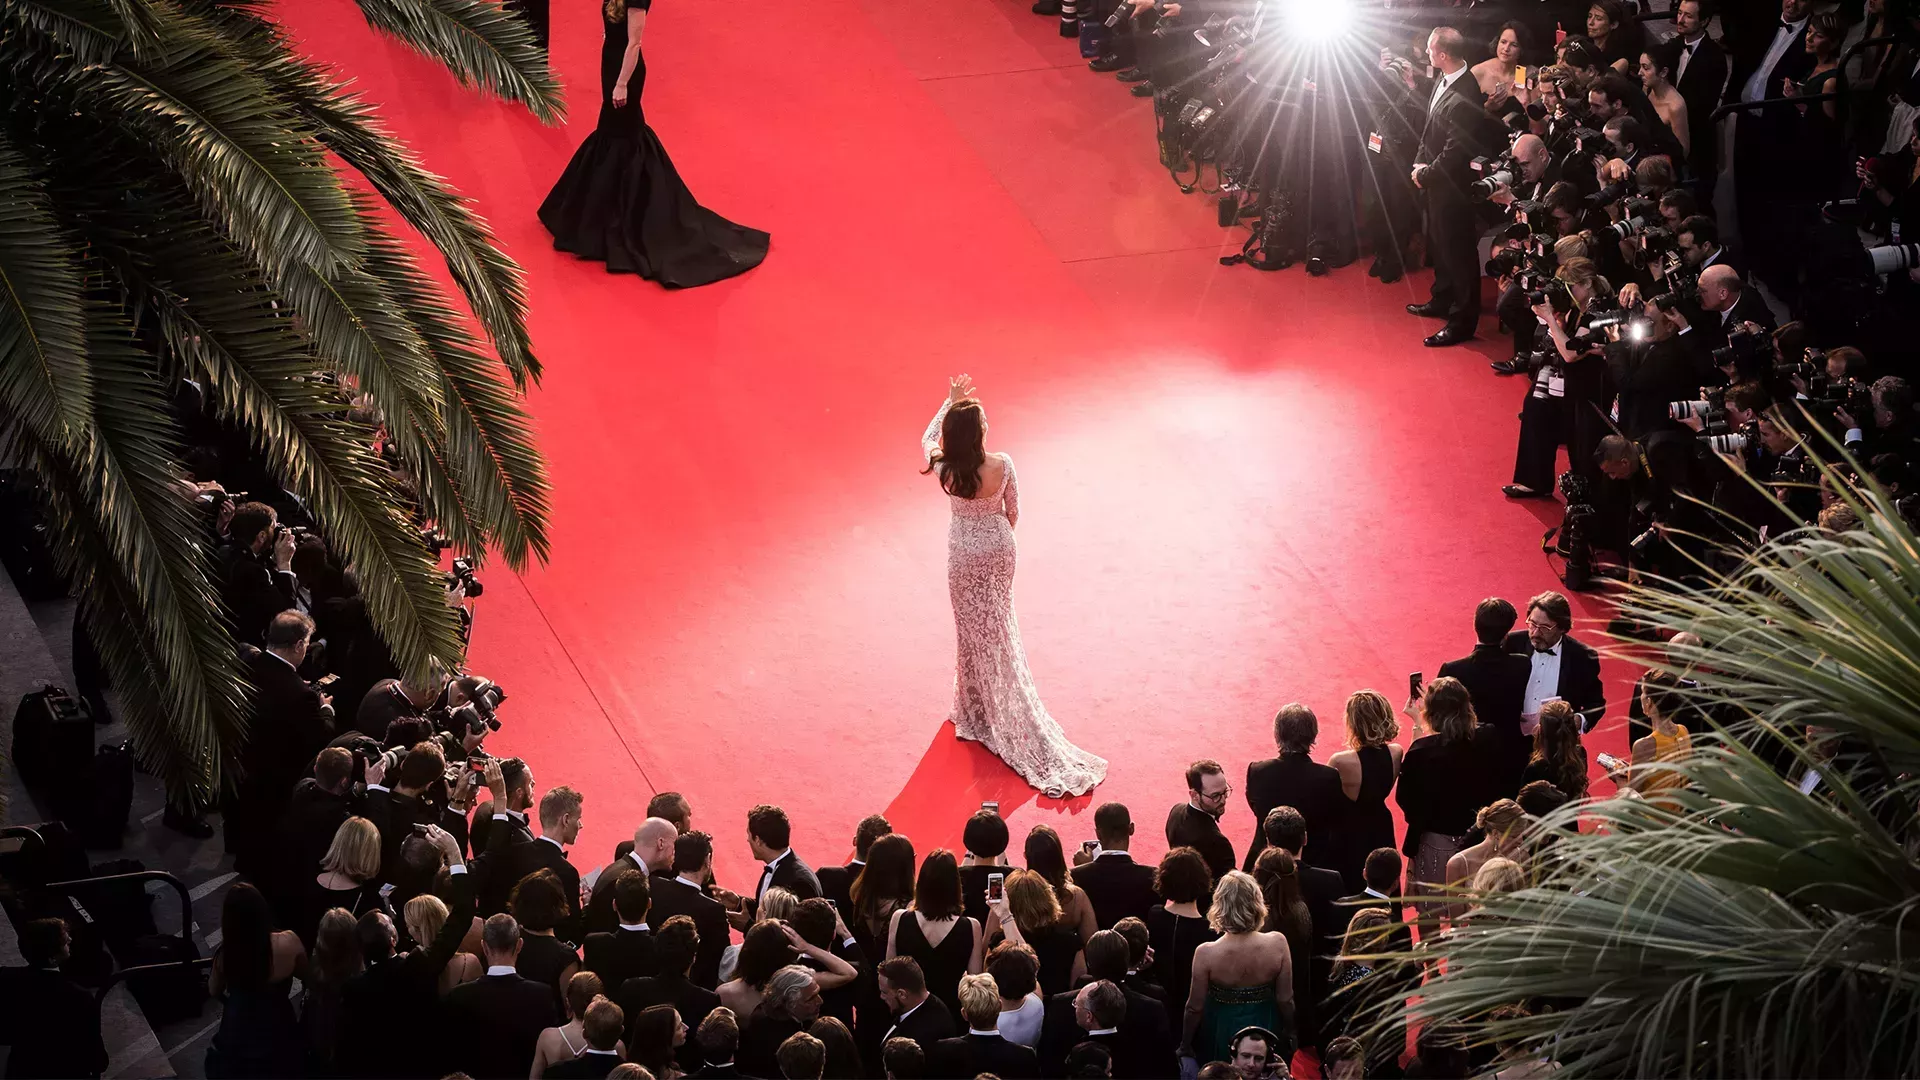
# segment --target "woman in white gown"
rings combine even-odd
[[[950,498],[949,583],[957,634],[957,665],[954,704],[949,718],[958,737],[981,742],[1037,789],[1052,797],[1084,794],[1104,779],[1108,762],[1071,744],[1041,702],[1026,661],[1011,596],[1017,555],[1014,530],[1019,514],[1017,479],[1009,456],[985,452],[986,421],[968,375],[952,378],[948,396],[921,439],[924,456]]]

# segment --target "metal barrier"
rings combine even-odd
[[[70,896],[80,888],[146,881],[163,881],[179,895],[182,924],[180,938],[191,943],[193,939],[192,899],[190,891],[178,878],[167,872],[155,870],[140,871],[46,883],[41,889]]]

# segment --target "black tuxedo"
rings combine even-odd
[[[835,903],[843,919],[850,922],[853,917],[850,894],[851,884],[863,868],[865,863],[853,859],[843,866],[831,866],[820,868],[815,873],[823,897]]]
[[[652,889],[649,924],[658,927],[677,914],[691,917],[699,936],[699,947],[690,978],[695,984],[709,990],[716,989],[722,956],[730,940],[730,930],[725,907],[696,887],[687,885],[668,873],[655,873],[649,883]]]
[[[1629,438],[1640,440],[1673,426],[1668,414],[1668,402],[1694,398],[1705,377],[1706,362],[1691,347],[1694,333],[1607,350],[1606,358],[1618,395],[1619,424]]]
[[[1470,333],[1476,325],[1480,309],[1480,269],[1477,256],[1479,225],[1466,190],[1473,180],[1470,164],[1475,156],[1500,150],[1505,126],[1491,120],[1483,108],[1484,99],[1471,72],[1464,69],[1433,99],[1431,87],[1420,103],[1424,117],[1414,162],[1426,166],[1418,183],[1426,208],[1425,227],[1435,276],[1428,304],[1443,311],[1449,326]]]
[[[904,1017],[896,1020],[884,1038],[908,1038],[919,1044],[923,1052],[930,1058],[935,1045],[942,1040],[954,1037],[958,1030],[951,1012],[943,1001],[930,993],[927,998]]]
[[[1709,121],[1712,111],[1722,103],[1729,72],[1729,61],[1725,48],[1709,34],[1704,34],[1693,47],[1685,68],[1674,85],[1686,103],[1690,140],[1688,160],[1695,177],[1710,184],[1718,169],[1718,125]],[[1685,44],[1676,38],[1668,43],[1677,69]]]
[[[656,1005],[673,1005],[690,1031],[697,1031],[699,1024],[721,1003],[717,994],[694,984],[684,977],[673,975],[634,978],[617,985],[613,999],[622,1009],[628,1025],[627,1044],[631,1048],[637,1044],[636,1026],[639,1015],[646,1008]],[[689,1071],[701,1064],[697,1042],[690,1037],[677,1055],[683,1070]]]
[[[615,1051],[603,1051],[588,1049],[580,1057],[547,1066],[543,1074],[544,1077],[562,1080],[604,1080],[612,1070],[622,1063],[622,1057]]]
[[[495,821],[493,817],[476,814],[472,821],[470,838],[471,850],[475,858],[491,848]],[[494,813],[507,813],[509,843],[531,843],[534,838],[528,814],[516,811],[501,811],[496,806]]]
[[[96,1076],[105,1071],[110,1060],[102,1039],[100,1011],[91,993],[58,969],[22,967],[0,969],[0,1000],[9,1003],[0,1010],[0,1043],[11,1047],[4,1076],[27,1078],[74,1077]]]
[[[1077,989],[1049,996],[1043,1017],[1039,1050],[1044,1076],[1063,1076],[1066,1057],[1074,1045],[1089,1039],[1106,1044],[1113,1053],[1112,1074],[1117,1080],[1151,1080],[1178,1075],[1177,1050],[1167,1003],[1123,987],[1128,1007],[1116,1035],[1090,1036],[1079,1026],[1074,1006]]]
[[[691,1074],[692,1080],[745,1080],[746,1075],[732,1062],[724,1064],[705,1064]]]
[[[450,1028],[448,1033],[456,1058],[465,1062],[461,1069],[477,1080],[516,1080],[529,1074],[538,1038],[543,1029],[560,1024],[553,987],[513,974],[489,975],[454,988],[445,998]]]
[[[1285,754],[1277,758],[1248,764],[1244,796],[1254,816],[1254,834],[1248,848],[1243,868],[1250,873],[1256,859],[1267,847],[1263,826],[1266,815],[1277,806],[1291,806],[1300,812],[1306,823],[1308,840],[1302,855],[1306,862],[1330,866],[1339,849],[1338,827],[1348,807],[1338,772],[1330,766],[1316,762],[1307,754]]]
[[[383,876],[390,881],[399,877],[398,865],[403,845],[417,824],[437,824],[459,838],[467,828],[465,815],[449,808],[440,808],[416,796],[396,792],[380,787],[367,788],[360,813],[374,824],[381,834]],[[398,902],[402,903],[412,897],[402,897]]]
[[[1517,791],[1519,775],[1530,755],[1532,741],[1522,730],[1521,712],[1531,667],[1526,657],[1514,655],[1502,644],[1477,644],[1468,656],[1441,664],[1437,676],[1457,678],[1468,689],[1475,714],[1480,723],[1497,731],[1506,751],[1496,779],[1500,792],[1509,797]]]
[[[537,838],[517,823],[510,829],[500,828],[502,822],[496,817],[488,830],[486,848],[475,858],[474,871],[477,875],[482,915],[506,911],[512,889],[526,876],[542,869],[552,870],[560,880],[563,892],[573,913],[556,931],[563,938],[579,940],[579,873],[566,858],[563,850],[558,844],[543,837]]]
[[[1805,193],[1805,182],[1814,167],[1801,135],[1801,120],[1797,111],[1786,106],[1757,111],[1735,112],[1734,162],[1739,233],[1755,273],[1791,303],[1792,271],[1797,264],[1793,230],[1783,228],[1779,215]],[[1760,100],[1781,97],[1783,79],[1802,81],[1812,69],[1813,59],[1805,50],[1807,20],[1803,20],[1783,53],[1760,80]],[[1759,68],[1779,29],[1777,19],[1770,28],[1758,26],[1750,41],[1736,51],[1728,92],[1729,102],[1741,100],[1746,83]]]
[[[236,641],[257,647],[262,644],[266,630],[275,615],[296,607],[298,580],[294,573],[276,569],[265,559],[241,547],[229,546],[223,553],[223,595]]]
[[[613,884],[623,871],[630,870],[642,873],[650,873],[649,869],[630,853],[603,868],[596,878],[583,917],[583,929],[588,933],[612,932],[620,923],[613,899]],[[657,925],[657,921],[649,918],[649,922]]]
[[[439,1075],[450,1070],[449,1055],[459,1052],[442,1041],[421,1038],[419,1032],[393,1020],[397,1017],[427,1017],[437,1022],[441,1019],[438,979],[470,928],[475,910],[471,873],[463,872],[451,876],[452,897],[449,914],[437,938],[408,952],[375,962],[348,980],[342,990],[337,1060],[345,1075],[368,1077]]]
[[[633,930],[618,928],[612,932],[587,934],[582,945],[583,968],[600,976],[604,987],[618,988],[628,979],[654,975],[653,936],[649,929]]]
[[[1580,714],[1582,731],[1590,731],[1605,712],[1605,698],[1600,669],[1600,658],[1594,649],[1568,635],[1563,637],[1560,645],[1561,657],[1556,695],[1565,700]],[[1527,634],[1521,630],[1508,635],[1505,644],[1507,650],[1530,660],[1533,649]]]
[[[272,653],[255,652],[244,661],[255,696],[239,758],[240,776],[224,813],[229,849],[236,854],[238,868],[251,875],[271,874],[281,842],[274,832],[285,816],[290,797],[299,780],[310,773],[314,758],[333,738],[332,723],[323,712],[321,696],[310,688],[290,664]]]
[[[354,813],[352,789],[337,794],[323,789],[315,779],[308,777],[300,781],[293,789],[281,826],[282,880],[292,886],[298,886],[304,876],[315,874],[340,824]]]
[[[1162,902],[1154,890],[1155,868],[1135,862],[1126,851],[1103,851],[1089,862],[1073,867],[1070,873],[1073,883],[1085,892],[1093,908],[1099,930],[1112,929],[1117,922],[1128,917],[1144,918],[1147,911]]]
[[[1010,1042],[998,1034],[981,1035],[970,1033],[937,1042],[927,1056],[927,1075],[935,1077],[966,1077],[990,1074],[1009,1080],[1038,1080],[1041,1075],[1038,1056],[1032,1049]]]
[[[756,911],[760,899],[768,888],[781,887],[803,900],[822,896],[821,884],[811,869],[791,849],[775,861],[771,874],[766,873],[764,867],[754,894],[748,904],[749,913]]]
[[[1169,848],[1182,847],[1193,847],[1201,854],[1216,882],[1229,871],[1236,868],[1232,844],[1220,831],[1217,819],[1210,814],[1194,807],[1189,802],[1176,805],[1170,810],[1165,829],[1166,840]]]
[[[752,1021],[742,1032],[736,1060],[740,1068],[749,1075],[757,1077],[773,1077],[783,1075],[777,1061],[778,1048],[790,1037],[805,1030],[805,1026],[788,1016],[771,1014],[763,1007],[753,1016]]]

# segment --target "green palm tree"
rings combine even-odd
[[[321,525],[334,552],[354,566],[371,621],[409,674],[458,658],[462,646],[435,561],[402,507],[408,497],[459,547],[477,556],[494,547],[515,568],[546,554],[547,477],[516,393],[538,378],[519,272],[471,208],[408,153],[340,81],[294,52],[263,0],[0,0],[0,426],[8,456],[41,476],[62,565],[77,587],[81,614],[122,697],[136,753],[179,803],[204,802],[221,788],[223,763],[245,733],[245,691],[195,510],[181,493],[181,442],[167,388],[191,378]],[[445,64],[460,81],[556,122],[563,97],[530,33],[492,0],[356,0],[370,24]],[[421,234],[441,254],[480,334],[421,267],[389,216]],[[405,492],[374,450],[377,438],[391,443],[414,484]],[[362,409],[349,410],[339,386],[354,387]]]
[[[1567,808],[1537,825],[1536,837],[1554,835],[1577,817],[1588,818],[1588,831],[1554,841],[1537,861],[1532,888],[1480,899],[1481,911],[1425,948],[1435,966],[1411,1008],[1415,1022],[1456,1024],[1469,1040],[1517,1045],[1519,1054],[1558,1061],[1567,1076],[1875,1076],[1920,1074],[1920,822],[1915,822],[1915,778],[1920,772],[1920,541],[1886,493],[1874,485],[1854,486],[1831,468],[1826,477],[1861,518],[1860,528],[1834,533],[1808,528],[1776,540],[1700,583],[1661,582],[1629,592],[1624,613],[1666,631],[1693,630],[1704,642],[1650,663],[1697,681],[1693,704],[1714,721],[1690,760],[1674,765],[1688,785],[1657,802],[1615,798]],[[1522,1002],[1547,1005],[1524,1017],[1490,1017],[1496,1006]],[[1810,767],[1821,776],[1809,795],[1796,782]]]

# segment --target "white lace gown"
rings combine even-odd
[[[1055,796],[1084,794],[1105,779],[1107,760],[1074,746],[1042,704],[1025,657],[1012,597],[1017,547],[1013,530],[1019,515],[1017,480],[1011,458],[998,454],[1005,463],[1005,477],[998,491],[971,499],[949,496],[952,513],[949,534],[949,584],[957,635],[957,664],[954,702],[949,719],[960,738],[982,742],[1037,790]],[[944,403],[922,437],[923,454],[931,461],[948,407]]]

